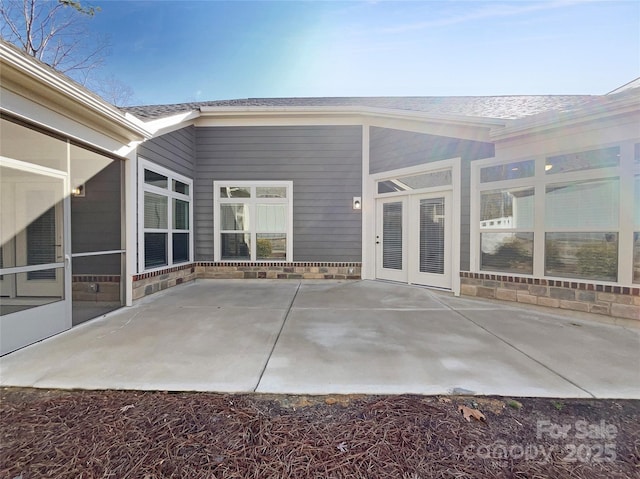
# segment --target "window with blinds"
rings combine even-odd
[[[214,244],[216,259],[233,261],[259,261],[268,260],[291,261],[292,211],[292,182],[240,182],[214,182],[214,200],[216,204],[214,219],[217,240]]]
[[[141,179],[143,223],[143,249],[141,255],[143,259],[142,265],[145,270],[178,264],[190,261],[192,256],[191,237],[192,239],[191,222],[192,180],[141,159],[142,170]]]

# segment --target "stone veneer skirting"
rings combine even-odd
[[[197,262],[181,266],[164,269],[157,271],[135,275],[133,279],[133,299],[135,300],[179,284],[197,279],[361,279],[361,263],[357,262],[213,262]]]
[[[470,296],[532,304],[549,307],[594,313],[613,317],[640,320],[640,286],[632,288],[575,281],[566,281],[530,278],[479,273],[461,272],[461,294]]]

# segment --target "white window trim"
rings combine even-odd
[[[247,262],[247,260],[241,259],[221,259],[221,245],[220,237],[221,231],[220,224],[219,205],[227,203],[246,203],[250,205],[263,204],[287,204],[287,218],[286,233],[287,237],[286,250],[286,258],[284,262],[293,262],[293,181],[213,181],[214,197],[213,201],[214,237],[214,261],[237,262]],[[255,191],[257,187],[285,187],[287,190],[287,195],[286,202],[282,199],[256,198]],[[252,193],[250,198],[220,198],[220,188],[226,186],[238,186],[251,188]],[[264,259],[253,258],[248,261],[257,263],[270,262],[283,262],[282,260]],[[255,247],[255,239],[256,231],[251,228],[250,233],[252,237],[252,247],[251,256]]]
[[[194,249],[193,218],[194,212],[193,197],[194,193],[193,186],[193,180],[143,158],[139,158],[138,165],[138,200],[137,204],[138,218],[138,272],[145,272],[159,271],[168,268],[187,264],[194,261]],[[144,228],[144,192],[154,193],[168,198],[168,207],[167,229],[158,229]],[[167,264],[152,268],[145,269],[144,232],[154,232],[167,233]],[[189,260],[173,264],[172,237],[172,232],[189,232]],[[172,199],[178,199],[189,202],[189,228],[185,230],[174,230],[173,225],[173,214]],[[154,186],[144,182],[144,169],[149,170],[167,177],[168,181],[167,189]],[[176,180],[189,185],[189,194],[185,195],[172,190],[172,180]]]
[[[625,208],[624,204],[632,204],[633,192],[633,175],[628,173],[634,171],[634,146],[639,140],[627,140],[599,145],[586,145],[567,150],[546,152],[542,154],[520,157],[507,157],[501,156],[483,160],[476,160],[471,163],[470,188],[471,207],[470,214],[470,266],[472,272],[522,277],[543,278],[551,280],[573,282],[587,282],[596,284],[632,286],[632,262],[628,259],[633,257],[633,208]],[[554,232],[557,228],[545,230],[545,201],[546,187],[551,184],[612,178],[618,177],[620,186],[618,236],[618,280],[614,282],[582,278],[569,278],[545,275],[544,254],[545,232]],[[482,191],[498,189],[528,187],[535,187],[534,236],[534,254],[533,275],[484,270],[480,270],[480,195]],[[545,174],[545,164],[547,157],[581,152],[596,149],[603,149],[610,147],[620,147],[620,166],[553,174]],[[535,175],[527,178],[480,183],[480,170],[484,167],[516,162],[535,159]],[[562,232],[587,232],[582,228],[565,228]],[[588,232],[609,232],[611,229],[597,229],[590,228]]]

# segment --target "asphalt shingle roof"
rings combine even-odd
[[[144,121],[149,121],[207,107],[369,107],[403,111],[499,119],[518,119],[549,111],[560,112],[574,110],[603,97],[590,95],[542,95],[524,96],[470,96],[448,97],[327,97],[289,98],[256,98],[159,105],[134,106],[121,108]]]

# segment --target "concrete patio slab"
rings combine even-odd
[[[584,321],[543,314],[536,311],[516,310],[507,315],[490,311],[460,311],[465,317],[500,338],[561,376],[598,397],[607,397],[615,391],[615,397],[640,398],[640,330],[628,329],[622,335],[619,328],[590,321]]]
[[[296,309],[290,315],[258,388],[259,392],[271,393],[276,392],[321,394],[328,393],[353,393],[364,392],[382,394],[412,393],[421,394],[449,394],[457,390],[465,390],[480,394],[535,396],[591,397],[588,393],[570,384],[557,375],[526,357],[482,329],[465,320],[453,311],[360,310],[348,311]]]
[[[516,396],[640,398],[640,337],[637,329],[589,322],[509,305],[464,298],[417,287],[370,281],[200,280],[146,298],[141,302],[0,358],[0,384],[4,386],[29,386],[47,388],[182,390],[324,394],[329,393],[407,393],[442,394],[469,391],[476,393]]]

